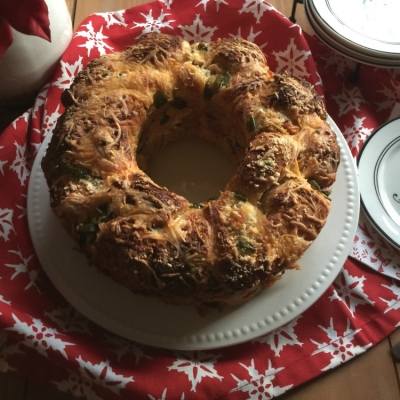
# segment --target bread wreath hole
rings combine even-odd
[[[234,174],[234,167],[228,157],[224,154],[213,144],[197,138],[183,138],[169,143],[156,152],[149,160],[149,167],[147,173],[154,182],[161,186],[167,187],[169,191],[171,191],[183,196],[193,203],[198,204],[202,203],[212,198],[216,198],[224,188],[229,179]]]
[[[179,195],[183,196],[192,203],[199,204],[213,198],[217,198],[224,189],[228,181],[235,172],[236,167],[227,155],[215,144],[206,139],[216,137],[217,133],[208,127],[202,126],[197,114],[195,119],[190,116],[195,115],[189,110],[177,110],[172,107],[165,106],[153,112],[148,118],[142,129],[137,154],[138,165],[155,183]]]

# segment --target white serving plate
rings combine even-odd
[[[367,54],[396,59],[400,62],[400,25],[397,20],[400,14],[400,2],[397,0],[307,0],[312,6],[315,11],[314,15],[317,15],[334,34],[347,45]]]
[[[400,249],[400,138],[400,117],[399,117],[388,122],[377,129],[367,140],[364,144],[358,156],[357,162],[359,173],[359,183],[360,187],[361,203],[368,218],[386,240],[394,246]]]
[[[338,0],[306,0],[305,5],[306,15],[311,25],[320,38],[331,48],[359,62],[384,67],[393,67],[400,66],[400,25],[394,21],[391,11],[400,11],[400,2],[386,1]],[[385,13],[389,15],[384,21]],[[374,14],[371,9],[375,10]]]
[[[211,312],[202,318],[193,307],[167,305],[154,298],[135,295],[87,265],[85,257],[75,249],[75,245],[61,226],[50,208],[48,190],[40,164],[50,139],[50,133],[46,138],[37,155],[32,170],[28,193],[28,219],[32,240],[42,266],[57,289],[75,308],[97,324],[121,336],[141,343],[164,348],[194,350],[216,348],[244,342],[266,334],[294,319],[310,307],[326,290],[340,271],[351,248],[356,229],[359,212],[359,194],[355,164],[344,138],[334,123],[330,118],[331,125],[337,135],[341,150],[341,161],[332,193],[332,208],[326,225],[317,239],[300,260],[301,270],[288,271],[274,286],[265,290],[244,305],[219,312]]]

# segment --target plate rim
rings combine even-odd
[[[382,40],[379,40],[368,37],[354,30],[349,26],[345,24],[337,17],[335,15],[329,3],[329,0],[306,0],[315,11],[318,16],[332,32],[337,36],[339,40],[344,41],[360,50],[362,50],[371,55],[379,57],[380,56],[386,59],[397,60],[400,62],[400,42],[395,44],[389,43]],[[381,45],[380,49],[377,44]]]
[[[383,229],[384,224],[379,222],[378,218],[374,218],[370,209],[369,204],[370,202],[366,200],[369,196],[362,195],[367,189],[363,186],[364,182],[363,177],[362,165],[363,157],[369,149],[369,145],[390,125],[396,122],[400,122],[400,116],[387,121],[381,125],[366,139],[361,148],[357,157],[357,166],[359,177],[359,185],[361,206],[368,219],[378,231],[381,236],[394,247],[400,250],[400,240],[397,242],[392,236],[387,233],[387,230]],[[382,204],[378,194],[377,194],[375,189],[374,192],[378,201],[380,211],[389,217],[389,223],[395,231],[399,229],[398,225],[394,222]],[[373,160],[374,164],[374,173],[372,179],[373,184],[375,187],[375,175],[376,165],[382,153],[381,151],[376,159]],[[395,137],[400,139],[400,132],[399,135]],[[386,144],[385,149],[388,148]]]
[[[364,47],[356,44],[341,36],[327,25],[320,22],[321,16],[317,17],[318,13],[317,10],[312,10],[312,5],[307,0],[305,3],[305,12],[308,20],[311,26],[317,35],[328,47],[344,56],[349,58],[358,63],[359,63],[386,68],[394,68],[400,66],[400,57],[395,58],[385,57],[378,53],[369,51],[370,52],[361,52],[362,49],[368,50]],[[355,46],[347,46],[353,43]]]
[[[191,334],[177,335],[161,335],[157,333],[141,332],[140,336],[132,327],[127,327],[117,323],[110,327],[110,320],[104,320],[104,309],[99,313],[94,304],[85,304],[83,308],[76,293],[67,293],[64,287],[60,288],[59,278],[63,275],[57,271],[57,277],[47,265],[43,265],[43,256],[40,241],[43,237],[43,232],[35,230],[38,216],[37,204],[34,204],[35,185],[37,186],[40,172],[44,180],[43,172],[40,167],[40,162],[52,134],[48,133],[34,162],[28,189],[28,222],[32,240],[37,255],[47,275],[57,289],[71,305],[93,322],[107,330],[122,337],[147,345],[174,350],[203,350],[226,347],[246,342],[267,334],[298,317],[318,300],[332,283],[342,268],[352,246],[358,222],[360,200],[356,168],[354,160],[346,141],[334,121],[328,116],[328,121],[338,137],[338,141],[341,148],[341,161],[340,165],[343,181],[338,182],[345,190],[347,208],[341,211],[340,239],[332,245],[331,252],[326,252],[325,247],[318,251],[328,258],[323,262],[317,261],[317,272],[307,284],[306,290],[294,298],[279,298],[279,307],[245,324],[241,322],[234,327],[225,328],[221,331],[214,331],[215,327],[225,323],[238,315],[243,319],[239,312],[245,313],[252,305],[258,309],[263,305],[263,310],[268,307],[263,300],[269,294],[269,303],[280,289],[279,281],[285,283],[286,275],[290,276],[290,271],[272,287],[267,289],[238,309],[228,310],[226,314],[222,313],[213,319],[213,315],[208,319],[204,320],[205,328]],[[156,299],[158,308],[165,310],[166,305]],[[330,224],[338,224],[331,211]],[[335,210],[339,210],[340,202],[337,197]],[[296,283],[305,279],[296,275]],[[119,284],[109,283],[117,286],[123,295],[123,290]],[[290,292],[296,292],[297,288],[290,286]],[[185,309],[181,308],[180,312],[185,318]],[[170,306],[175,312],[177,306]],[[190,312],[196,312],[193,306]],[[306,271],[311,267],[305,266]],[[137,296],[129,292],[130,296]]]

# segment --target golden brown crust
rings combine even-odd
[[[163,34],[146,34],[124,52],[103,56],[90,62],[61,97],[66,112],[59,119],[42,165],[49,188],[52,208],[92,264],[135,292],[157,296],[166,301],[216,307],[239,304],[247,300],[261,289],[274,283],[287,269],[296,268],[298,259],[315,239],[326,222],[330,204],[326,196],[335,180],[339,159],[339,147],[334,134],[327,123],[323,103],[311,85],[287,73],[273,74],[269,69],[264,55],[256,45],[241,39],[222,39],[215,42],[190,45],[181,38]],[[238,168],[218,198],[196,206],[184,198],[156,184],[144,172],[147,160],[153,152],[169,142],[186,137],[199,137],[215,144],[235,162]]]

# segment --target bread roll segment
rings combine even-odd
[[[324,104],[310,84],[285,72],[277,74],[271,71],[261,50],[254,44],[242,39],[223,39],[209,43],[190,44],[178,36],[151,33],[142,36],[123,52],[106,55],[91,61],[62,95],[65,111],[58,121],[42,165],[49,188],[51,207],[67,231],[86,255],[90,263],[135,293],[156,296],[167,302],[178,304],[193,304],[200,308],[240,305],[266,286],[271,286],[286,270],[298,267],[297,261],[316,238],[326,222],[330,207],[329,195],[339,163],[339,145],[326,119]],[[147,161],[153,153],[172,141],[196,137],[217,145],[236,164],[236,171],[218,197],[196,205],[152,181],[146,173]]]

